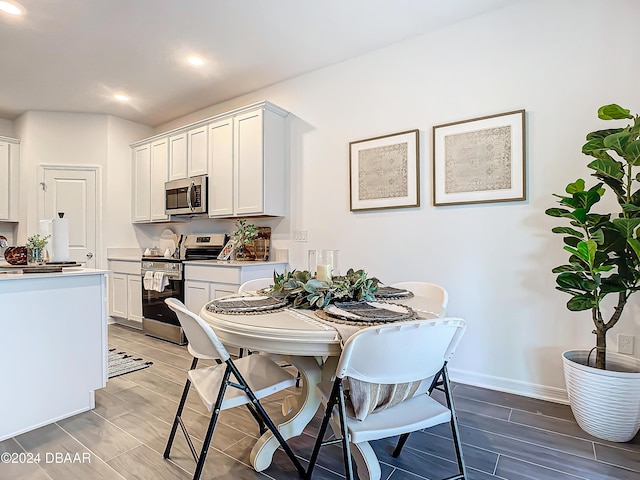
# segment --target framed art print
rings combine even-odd
[[[350,210],[355,211],[415,207],[419,207],[419,129],[352,142],[350,144]]]
[[[526,186],[525,110],[518,110],[433,127],[433,204],[437,206],[497,202],[518,201],[526,199]]]

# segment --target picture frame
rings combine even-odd
[[[420,203],[419,172],[419,130],[416,129],[352,142],[349,145],[350,181],[350,208],[351,212],[373,210],[419,207]]]
[[[438,206],[519,201],[526,200],[526,164],[525,109],[507,112],[440,125],[433,126],[433,205]]]

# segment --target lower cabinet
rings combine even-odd
[[[116,261],[109,261],[109,269],[113,272],[109,276],[109,316],[113,317],[115,321],[135,328],[142,329],[142,283],[140,262]]]
[[[233,285],[219,284],[205,281],[185,280],[185,304],[191,312],[199,313],[203,306],[211,300],[236,293],[237,293],[239,285]]]
[[[241,284],[249,280],[268,277],[272,278],[274,271],[282,273],[288,263],[278,262],[244,262],[247,264],[226,264],[199,262],[185,262],[185,306],[193,312],[199,313],[203,306],[210,301],[220,297],[237,293]]]

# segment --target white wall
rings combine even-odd
[[[571,347],[589,348],[594,344],[589,313],[569,313],[564,306],[569,297],[555,290],[551,268],[566,261],[560,238],[549,232],[556,222],[544,215],[544,210],[555,205],[552,192],[562,192],[566,183],[587,175],[587,158],[580,153],[586,132],[603,127],[596,114],[599,105],[616,102],[637,112],[640,106],[634,80],[640,73],[636,20],[640,15],[640,3],[633,0],[548,0],[525,2],[247,95],[206,109],[156,128],[155,133],[265,98],[296,114],[292,124],[292,211],[284,233],[276,225],[277,247],[290,247],[292,266],[306,269],[305,250],[312,248],[340,249],[342,267],[362,267],[387,283],[421,278],[443,284],[450,292],[449,314],[467,319],[469,329],[452,363],[454,379],[534,396],[560,400],[565,398],[560,352]],[[527,110],[528,192],[525,202],[447,207],[431,206],[431,129],[435,125],[523,108]],[[348,142],[416,128],[421,130],[421,208],[363,213],[350,213]],[[630,333],[640,340],[640,317],[633,318],[635,307],[629,309],[615,333]],[[292,230],[308,230],[308,244],[290,242]],[[610,336],[610,345],[615,350],[616,336]]]
[[[103,193],[101,237],[98,241],[98,267],[106,267],[106,247],[133,246],[137,241],[134,230],[130,222],[131,202],[131,156],[129,144],[142,137],[150,135],[152,128],[106,115],[31,111],[19,117],[15,123],[16,136],[21,139],[20,220],[15,241],[20,244],[30,235],[38,231],[38,167],[43,164],[64,166],[71,165],[96,166],[100,169],[100,188]]]
[[[16,138],[15,137],[13,125],[13,121],[5,119],[0,118],[0,136],[4,136]]]

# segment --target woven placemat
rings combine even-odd
[[[208,311],[216,313],[244,315],[249,314],[254,314],[271,313],[282,309],[288,305],[288,301],[268,296],[259,298],[253,296],[238,296],[234,297],[214,300],[208,303],[206,307]]]
[[[403,289],[392,287],[383,286],[378,288],[374,295],[378,299],[403,299],[410,298],[414,296],[413,292]]]
[[[377,325],[401,321],[411,320],[417,318],[417,314],[409,307],[402,305],[396,305],[406,311],[406,313],[400,314],[381,308],[374,307],[368,302],[336,302],[334,306],[360,317],[357,319],[329,313],[325,309],[315,311],[315,315],[324,320],[339,323],[350,325],[363,326]],[[377,302],[383,304],[385,303]]]

